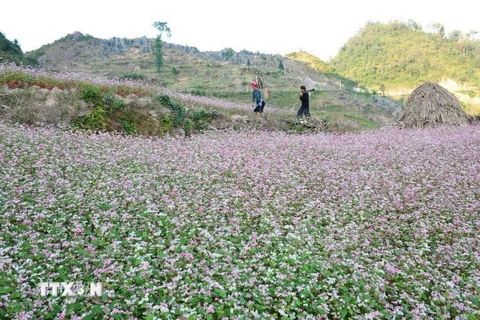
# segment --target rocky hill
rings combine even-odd
[[[203,85],[205,91],[238,91],[249,89],[248,85],[257,73],[262,74],[271,90],[283,90],[293,88],[297,89],[300,84],[325,90],[336,90],[338,86],[337,79],[329,77],[308,67],[303,63],[286,57],[246,51],[236,52],[229,48],[219,51],[200,52],[197,48],[164,42],[165,73],[160,76],[155,72],[153,54],[153,40],[145,37],[133,39],[119,38],[101,39],[75,32],[59,40],[27,54],[37,58],[41,67],[55,70],[92,73],[115,77],[135,74],[144,79],[161,81],[174,89],[188,91],[200,88],[191,84],[181,83],[183,78],[196,78],[204,81],[208,78],[220,75],[222,86]],[[280,61],[284,66],[284,70],[279,69]]]

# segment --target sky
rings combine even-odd
[[[352,1],[332,0],[327,2],[311,0],[294,1],[286,0],[231,1],[211,0],[114,0],[84,0],[80,1],[62,0],[21,0],[11,1],[3,0],[0,6],[0,31],[11,41],[17,40],[24,52],[37,49],[76,31],[101,39],[146,37],[153,38],[159,34],[153,26],[153,22],[166,22],[171,31],[171,38],[163,33],[162,40],[171,43],[195,47],[201,51],[216,51],[228,48],[238,51],[244,50],[263,53],[284,55],[296,51],[305,51],[325,61],[331,60],[349,39],[354,36],[369,22],[415,21],[426,30],[434,23],[443,24],[447,35],[456,29],[466,33],[476,29],[475,39],[480,39],[480,1],[472,0],[441,1],[401,0],[394,1],[382,0],[356,0]]]

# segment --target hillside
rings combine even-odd
[[[445,35],[441,26],[434,32],[423,31],[421,26],[412,21],[408,23],[394,22],[388,24],[380,23],[369,23],[347,42],[336,57],[330,63],[335,72],[347,78],[353,79],[362,86],[391,96],[406,97],[413,89],[426,82],[435,82],[440,84],[456,94],[466,107],[476,109],[475,113],[480,113],[480,40],[476,40],[468,34],[464,35],[458,31]]]
[[[37,61],[31,57],[25,57],[24,54],[16,40],[13,41],[13,42],[6,38],[4,34],[0,32],[0,63],[8,62],[12,62],[18,64],[24,64],[33,66],[38,65]]]
[[[164,53],[165,65],[162,72],[159,76],[154,68],[153,49],[153,39],[143,38],[132,39],[114,38],[106,40],[96,38],[76,32],[48,45],[27,54],[38,58],[41,67],[62,71],[82,72],[111,77],[121,77],[138,78],[156,82],[176,91],[195,91],[209,95],[218,92],[238,92],[250,90],[249,84],[254,78],[256,74],[261,74],[272,92],[280,90],[297,90],[301,84],[319,89],[331,90],[336,88],[336,79],[324,75],[294,60],[277,55],[271,55],[246,51],[236,52],[228,48],[217,52],[201,52],[193,47],[182,46],[164,42]],[[284,66],[284,71],[278,68],[281,61]]]
[[[215,52],[201,52],[197,48],[178,45],[164,42],[164,67],[160,75],[155,68],[153,50],[153,39],[144,38],[130,39],[122,38],[100,39],[76,32],[25,55],[39,60],[40,67],[59,72],[72,72],[112,78],[140,80],[169,89],[174,92],[202,97],[211,97],[234,103],[249,104],[251,97],[250,83],[257,75],[262,77],[268,88],[268,106],[285,110],[293,116],[299,106],[298,94],[300,84],[317,90],[311,96],[311,110],[314,117],[334,119],[350,121],[361,127],[369,128],[392,124],[401,108],[400,104],[387,98],[353,91],[355,82],[327,73],[321,72],[302,62],[288,57],[243,51],[236,52],[229,48]]]
[[[379,87],[382,83],[386,88],[412,86],[416,86],[425,81],[441,82],[444,78],[449,78],[467,85],[480,85],[480,40],[470,40],[468,35],[446,36],[440,33],[425,32],[417,25],[394,22],[389,24],[377,23],[369,23],[356,35],[348,40],[337,56],[330,62],[336,71],[343,75],[356,80],[361,84],[368,87]]]

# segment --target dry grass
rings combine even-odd
[[[409,97],[399,119],[406,127],[420,128],[437,125],[462,125],[468,123],[468,117],[457,98],[446,89],[435,83],[427,82],[415,89]]]
[[[28,87],[24,89],[12,89],[2,88],[2,94],[0,97],[0,103],[2,107],[0,110],[0,119],[12,123],[22,123],[32,125],[54,125],[62,127],[68,127],[72,118],[89,111],[86,103],[79,99],[75,90],[62,90],[55,88],[51,90],[43,89],[36,87]]]

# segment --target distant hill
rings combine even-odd
[[[335,71],[345,77],[353,79],[363,86],[381,91],[405,87],[414,88],[427,81],[440,82],[447,79],[451,79],[466,86],[479,88],[480,84],[480,40],[472,40],[469,34],[463,35],[459,30],[445,36],[442,25],[437,25],[437,29],[432,32],[424,32],[421,26],[414,22],[409,23],[393,22],[388,24],[380,23],[369,23],[347,42],[337,55],[332,59],[331,64]]]
[[[367,88],[369,92],[377,92],[396,99],[406,99],[414,89],[426,82],[438,83],[457,96],[462,103],[465,111],[472,115],[480,115],[480,40],[474,38],[475,31],[471,34],[463,34],[458,30],[446,35],[443,26],[437,23],[431,26],[429,32],[424,31],[421,26],[413,21],[405,23],[395,21],[387,24],[370,22],[354,36],[350,38],[340,51],[329,63],[334,73],[356,82],[360,87]]]
[[[3,33],[0,32],[0,62],[12,62],[18,65],[23,64],[35,66],[39,63],[33,58],[29,57],[31,58],[24,57],[24,54],[16,40],[12,41],[8,40]]]

